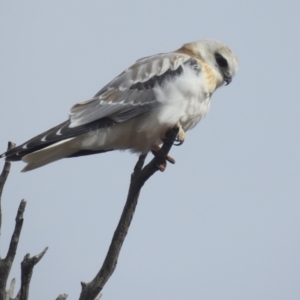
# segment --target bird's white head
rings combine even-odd
[[[236,73],[238,69],[238,59],[229,48],[224,44],[218,41],[214,40],[201,40],[203,41],[198,41],[190,43],[185,44],[182,49],[186,49],[186,51],[193,53],[195,57],[203,61],[220,73],[222,76],[223,81],[227,85],[231,82],[232,78]]]

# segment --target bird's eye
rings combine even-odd
[[[228,63],[226,59],[221,55],[218,53],[216,53],[215,56],[215,58],[218,64],[221,68],[226,68],[228,67]]]

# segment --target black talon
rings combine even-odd
[[[167,161],[173,164],[175,164],[175,159],[171,158],[173,157],[167,156],[166,159]]]
[[[176,139],[173,144],[175,146],[179,146],[183,144],[184,143],[180,141],[176,141]],[[176,142],[177,142],[177,143],[176,144]]]

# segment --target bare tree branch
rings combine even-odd
[[[18,243],[18,240],[22,226],[22,219],[20,222],[19,220],[22,215],[22,211],[20,211],[21,203],[16,218],[16,223],[14,233],[10,245],[8,253],[4,259],[0,259],[0,300],[3,300],[7,298],[7,294],[6,289],[7,281],[16,252],[16,247]],[[0,228],[1,230],[2,218],[2,208],[1,201],[3,189],[10,170],[11,162],[5,162],[2,172],[0,176]],[[8,144],[8,150],[12,149],[16,145],[10,142]],[[25,205],[24,208],[25,210]]]
[[[22,228],[24,219],[23,220],[23,216],[25,209],[26,205],[26,201],[23,199],[20,203],[15,221],[16,221],[15,229],[14,230],[9,247],[8,252],[6,256],[5,261],[12,264],[13,261],[15,256]]]
[[[0,300],[13,300],[14,287],[15,283],[15,279],[13,279],[10,285],[10,288],[6,291],[7,280],[15,257],[23,224],[23,216],[25,209],[26,205],[26,201],[22,200],[20,203],[17,214],[15,220],[15,227],[11,239],[6,257],[3,259],[0,258]],[[33,270],[34,265],[38,263],[48,249],[47,247],[43,252],[31,258],[27,254],[21,264],[21,286],[20,290],[18,294],[14,300],[27,300],[28,298],[29,286]],[[5,162],[3,170],[0,176],[0,229],[1,227],[1,198],[3,189],[10,170],[10,162]],[[13,148],[16,144],[9,142],[8,145],[8,150]]]
[[[10,170],[11,163],[6,161],[4,167],[0,176],[0,230],[1,232],[2,216],[2,209],[1,202],[3,189],[7,178]],[[9,150],[15,147],[15,144],[11,142],[8,142],[8,146],[7,150]]]
[[[119,222],[112,239],[107,255],[99,272],[91,282],[87,283],[82,282],[82,290],[79,300],[99,300],[102,296],[101,292],[104,286],[116,268],[118,257],[123,243],[126,236],[134,214],[138,200],[140,191],[144,184],[153,174],[159,170],[164,170],[160,167],[165,165],[167,160],[173,163],[176,161],[167,156],[173,144],[178,133],[178,129],[175,128],[168,131],[162,147],[148,165],[143,168],[146,157],[146,155],[141,155],[138,160],[131,176],[131,181],[126,202]],[[7,254],[5,259],[0,259],[0,300],[28,300],[30,282],[32,275],[34,266],[42,259],[48,248],[47,246],[43,252],[30,258],[30,254],[26,254],[21,264],[21,286],[17,296],[13,299],[15,280],[13,278],[9,290],[5,291],[8,277],[16,252],[23,223],[23,216],[26,205],[26,201],[22,200],[19,206],[16,218],[16,223]],[[1,228],[1,197],[4,185],[10,170],[10,163],[6,162],[0,178],[0,230]],[[63,300],[67,299],[68,295],[62,293],[55,300]],[[14,147],[14,143],[9,143],[9,149]]]
[[[132,176],[126,203],[123,210],[121,217],[113,236],[107,255],[99,272],[91,282],[87,283],[81,282],[82,288],[79,300],[95,300],[114,271],[116,267],[119,254],[123,243],[128,231],[138,200],[140,191],[145,183],[153,174],[159,170],[159,166],[166,163],[166,158],[175,140],[179,130],[175,128],[168,131],[164,140],[164,143],[158,155],[153,158],[150,163],[143,168],[146,155],[141,155],[134,169]]]
[[[5,258],[6,259],[0,259],[0,300],[5,299],[5,293],[6,295],[5,288],[6,290],[7,281],[11,268],[13,262],[15,257],[16,251],[18,244],[21,231],[23,223],[23,215],[25,208],[26,204],[26,200],[22,200],[19,206],[18,211],[16,218],[16,222],[14,231],[10,243],[8,252]]]
[[[30,258],[30,254],[26,254],[21,264],[21,281],[20,296],[20,300],[27,300],[28,298],[30,281],[32,276],[34,266],[40,261],[48,249],[48,247],[46,247],[41,253]]]

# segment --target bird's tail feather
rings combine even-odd
[[[71,146],[72,140],[75,138],[69,138],[71,139],[64,140],[42,149],[29,154],[24,156],[21,160],[28,164],[23,168],[22,172],[26,172],[40,167],[50,163],[69,156],[77,152],[79,150],[76,148],[72,148]]]

